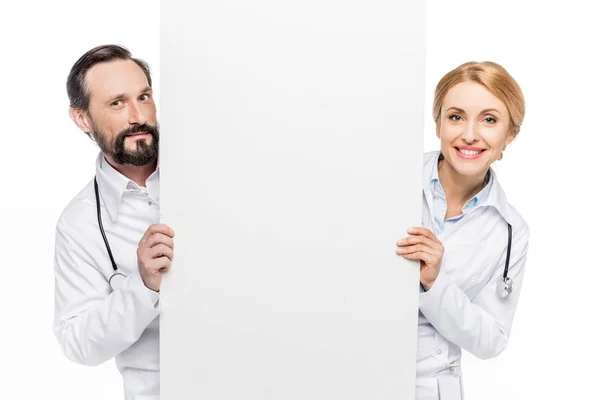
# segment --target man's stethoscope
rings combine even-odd
[[[119,272],[108,242],[102,223],[98,186],[96,178],[94,178],[94,185],[96,201],[98,224],[114,271],[109,280],[109,284],[113,290],[118,289],[122,284],[126,276]],[[498,282],[497,289],[497,293],[501,298],[505,298],[513,291],[513,282],[508,275],[512,238],[512,227],[510,223],[508,223],[508,241],[507,252],[503,277]]]
[[[94,178],[94,185],[96,201],[97,215],[99,228],[106,246],[108,253],[109,257],[111,261],[114,272],[109,279],[109,284],[112,289],[115,290],[121,287],[126,277],[125,275],[119,272],[108,242],[103,226],[102,222],[98,186],[96,178]]]

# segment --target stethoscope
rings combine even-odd
[[[125,275],[119,272],[108,242],[102,223],[100,203],[99,197],[99,193],[97,181],[95,176],[94,181],[94,185],[96,201],[97,215],[99,228],[107,249],[110,260],[114,271],[109,280],[109,284],[113,291],[121,287],[126,277]]]
[[[508,278],[508,273],[510,257],[511,250],[512,234],[512,227],[510,223],[507,223],[508,227],[508,239],[507,252],[504,271],[503,276],[498,282],[497,287],[497,294],[502,298],[506,298],[513,290],[513,282],[509,276]]]

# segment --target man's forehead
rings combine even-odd
[[[116,61],[105,62],[97,64],[88,70],[85,78],[86,84],[91,96],[102,98],[123,94],[137,94],[149,85],[146,76],[141,67],[131,60],[114,60]]]

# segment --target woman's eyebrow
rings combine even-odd
[[[494,108],[489,108],[487,109],[482,110],[480,114],[484,114],[492,111],[495,112],[496,112],[501,115],[503,114],[498,110]]]
[[[503,114],[498,110],[494,108],[488,108],[483,110],[479,113],[480,115],[491,112],[496,112],[501,115]],[[462,109],[457,107],[451,106],[453,107],[449,107],[446,111],[447,112],[451,110],[455,110],[459,112],[460,113],[464,113],[466,112]]]

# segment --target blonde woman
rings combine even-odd
[[[396,253],[410,260],[420,260],[419,339],[416,400],[463,400],[461,353],[463,349],[482,359],[496,357],[506,348],[522,284],[528,248],[529,227],[518,212],[509,204],[491,165],[502,158],[503,152],[519,133],[525,111],[523,94],[518,84],[504,68],[493,62],[468,62],[445,74],[436,87],[433,110],[437,136],[441,143],[440,151],[426,153],[424,161],[422,226],[409,229],[408,236],[397,243]]]

